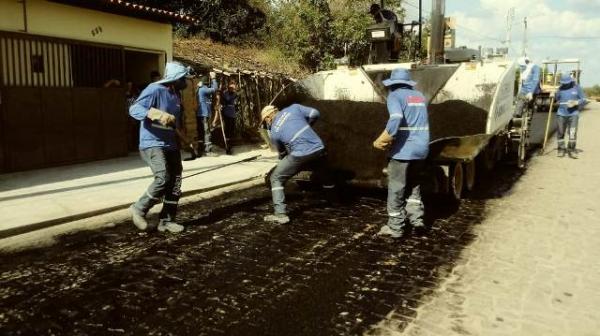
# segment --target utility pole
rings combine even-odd
[[[419,0],[418,11],[419,9],[419,20],[418,43],[417,55],[419,55],[419,59],[421,58],[422,40],[422,0]]]
[[[511,47],[511,37],[513,21],[515,13],[515,8],[513,7],[508,10],[507,15],[507,27],[506,38],[504,42],[505,46],[509,51]]]
[[[523,41],[522,52],[522,56],[527,56],[528,41],[527,36],[527,17],[524,17],[524,32]]]

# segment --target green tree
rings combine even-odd
[[[366,60],[369,50],[369,41],[365,29],[374,22],[368,11],[372,0],[281,0],[272,3],[267,22],[267,33],[271,45],[282,50],[286,56],[297,61],[304,67],[310,70],[325,69],[334,66],[334,59],[348,56],[352,64],[362,64]],[[402,0],[386,0],[386,8],[393,9],[402,21],[404,13],[400,6]]]
[[[600,85],[594,85],[594,86],[586,88],[584,88],[584,91],[587,97],[600,97]]]
[[[147,5],[193,16],[199,19],[202,22],[198,25],[179,24],[176,28],[178,32],[182,32],[185,35],[191,35],[199,33],[204,33],[214,40],[224,42],[239,42],[256,36],[260,29],[265,25],[267,17],[264,10],[270,7],[268,0],[205,0],[201,1],[193,0],[173,0],[169,1],[157,0],[139,0],[135,2]]]
[[[269,25],[267,32],[271,45],[281,50],[285,56],[297,61],[301,66],[311,70],[325,69],[333,59],[331,52],[333,48],[333,40],[331,30],[332,15],[326,0],[281,0],[275,4],[271,13]]]

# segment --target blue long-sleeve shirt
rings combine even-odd
[[[178,149],[177,137],[175,127],[180,127],[182,123],[181,103],[178,94],[161,84],[152,83],[144,89],[135,102],[130,106],[129,111],[130,116],[137,120],[141,121],[140,125],[139,150],[155,147],[162,147],[173,150]],[[148,111],[153,107],[173,115],[176,119],[176,125],[163,126],[156,121],[151,120],[147,117]]]
[[[316,109],[298,104],[294,104],[278,112],[272,122],[270,133],[271,140],[275,147],[281,152],[286,152],[293,156],[300,157],[309,155],[325,148],[321,139],[310,126],[320,117],[320,112]]]
[[[521,84],[518,92],[522,95],[526,95],[529,93],[537,94],[540,90],[540,76],[541,70],[539,66],[531,63],[526,66],[521,68]]]
[[[572,85],[566,86],[561,86],[557,92],[555,98],[556,101],[559,105],[557,112],[557,115],[562,116],[571,116],[578,115],[580,110],[583,106],[585,102],[585,95],[581,87],[574,83]],[[578,101],[579,105],[571,108],[568,107],[568,100],[574,100]]]
[[[198,106],[197,116],[202,117],[210,117],[212,109],[212,98],[218,87],[216,79],[212,79],[210,86],[203,86],[199,88],[197,93],[199,105]]]
[[[397,160],[419,160],[424,159],[428,156],[430,138],[428,116],[425,96],[417,90],[405,88],[399,88],[389,93],[387,100],[387,104],[389,115],[389,119],[386,126],[386,130],[394,139],[389,152],[390,157]]]
[[[228,90],[226,90],[221,95],[222,99],[221,103],[223,107],[222,109],[224,117],[235,118],[236,114],[235,104],[237,98],[237,94]]]

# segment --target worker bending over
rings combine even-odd
[[[559,106],[557,112],[557,130],[558,152],[558,157],[564,157],[566,153],[570,158],[577,159],[577,154],[576,145],[579,116],[579,112],[585,103],[585,96],[583,91],[580,86],[576,84],[573,78],[567,74],[562,74],[560,81],[560,85],[555,95],[555,100]],[[565,133],[568,134],[568,147],[565,147]]]
[[[520,69],[520,83],[515,110],[515,117],[519,118],[521,117],[526,106],[532,106],[534,98],[540,91],[540,67],[530,61],[529,57],[521,57],[518,61]]]
[[[414,89],[416,82],[412,81],[408,70],[400,68],[393,70],[389,79],[382,81],[389,90],[387,101],[389,119],[385,129],[372,145],[376,148],[389,151],[388,176],[388,198],[387,202],[388,218],[388,223],[380,229],[378,235],[389,235],[396,239],[402,237],[405,224],[410,224],[414,227],[424,227],[424,208],[421,196],[421,187],[424,170],[424,161],[428,155],[430,135],[425,95]]]
[[[149,166],[154,176],[154,180],[145,193],[130,208],[135,226],[142,231],[150,228],[145,217],[148,211],[155,205],[162,202],[163,206],[159,216],[158,231],[180,232],[185,228],[175,222],[176,213],[181,190],[181,180],[182,168],[180,151],[177,139],[177,131],[181,130],[182,124],[181,104],[178,92],[186,88],[186,77],[189,70],[180,63],[167,63],[164,78],[147,86],[129,110],[129,115],[140,122],[140,135],[139,148],[141,157]]]
[[[327,164],[327,154],[323,142],[311,127],[320,115],[319,110],[298,104],[294,104],[279,111],[275,106],[270,105],[263,108],[260,118],[270,132],[270,138],[273,144],[278,151],[280,160],[271,175],[270,179],[274,209],[274,214],[265,216],[263,220],[282,224],[289,223],[289,218],[286,212],[284,185],[289,179],[305,168],[312,168],[314,173],[322,178],[323,186],[326,190],[332,190],[334,187]]]

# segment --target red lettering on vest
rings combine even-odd
[[[425,103],[425,99],[423,97],[419,96],[408,96],[407,101],[410,105],[411,104]]]

